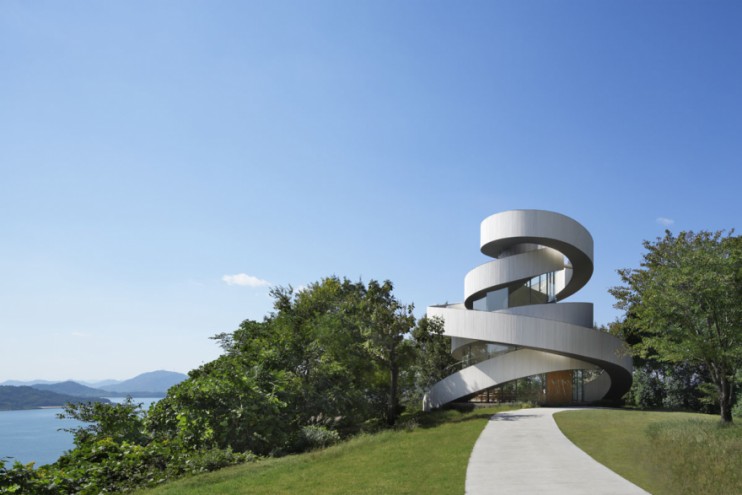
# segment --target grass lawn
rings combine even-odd
[[[430,494],[463,494],[467,463],[474,444],[490,416],[496,412],[515,408],[500,407],[475,410],[469,413],[442,411],[427,416],[425,423],[409,430],[387,431],[372,435],[363,435],[333,447],[311,453],[264,460],[180,480],[137,493],[149,495],[286,494]]]
[[[721,426],[718,416],[688,413],[621,410],[579,410],[556,413],[554,417],[558,425],[568,438],[594,458],[614,471],[655,495],[697,494],[712,495],[742,494],[742,425]]]

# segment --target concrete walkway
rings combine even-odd
[[[475,444],[467,468],[465,491],[467,495],[506,494],[579,494],[594,495],[601,494],[622,495],[647,494],[647,492],[602,465],[578,448],[561,433],[552,416],[556,412],[568,409],[562,408],[536,408],[500,413],[491,418]]]

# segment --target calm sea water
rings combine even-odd
[[[17,460],[23,463],[35,462],[37,466],[54,462],[62,454],[73,447],[73,439],[71,433],[59,430],[63,428],[73,428],[83,424],[73,420],[61,420],[56,417],[62,410],[57,408],[16,411],[0,411],[0,458],[11,458],[11,462]],[[151,403],[156,402],[158,398],[134,398],[134,403],[143,403],[143,408],[147,409]],[[109,398],[113,402],[123,402],[123,398]]]

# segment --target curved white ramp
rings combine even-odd
[[[621,340],[592,328],[593,308],[589,303],[556,303],[583,288],[593,272],[593,241],[587,230],[575,221],[561,214],[537,210],[515,210],[492,215],[483,221],[481,227],[481,251],[496,259],[473,269],[465,277],[465,303],[427,307],[427,316],[442,318],[446,335],[452,337],[452,351],[457,358],[467,357],[470,365],[434,385],[425,397],[424,409],[434,408],[515,379],[546,373],[574,370],[604,370],[604,376],[587,386],[582,400],[619,399],[631,386],[631,360]]]

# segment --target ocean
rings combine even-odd
[[[0,411],[0,457],[10,461],[19,461],[25,464],[33,462],[38,466],[55,462],[59,456],[73,447],[73,437],[71,433],[59,429],[79,427],[84,423],[68,419],[62,421],[55,416],[63,411],[58,408],[16,411]],[[159,400],[159,398],[133,398],[134,403],[143,403],[143,407],[146,411],[150,404]],[[108,398],[113,402],[122,402],[124,398]]]

